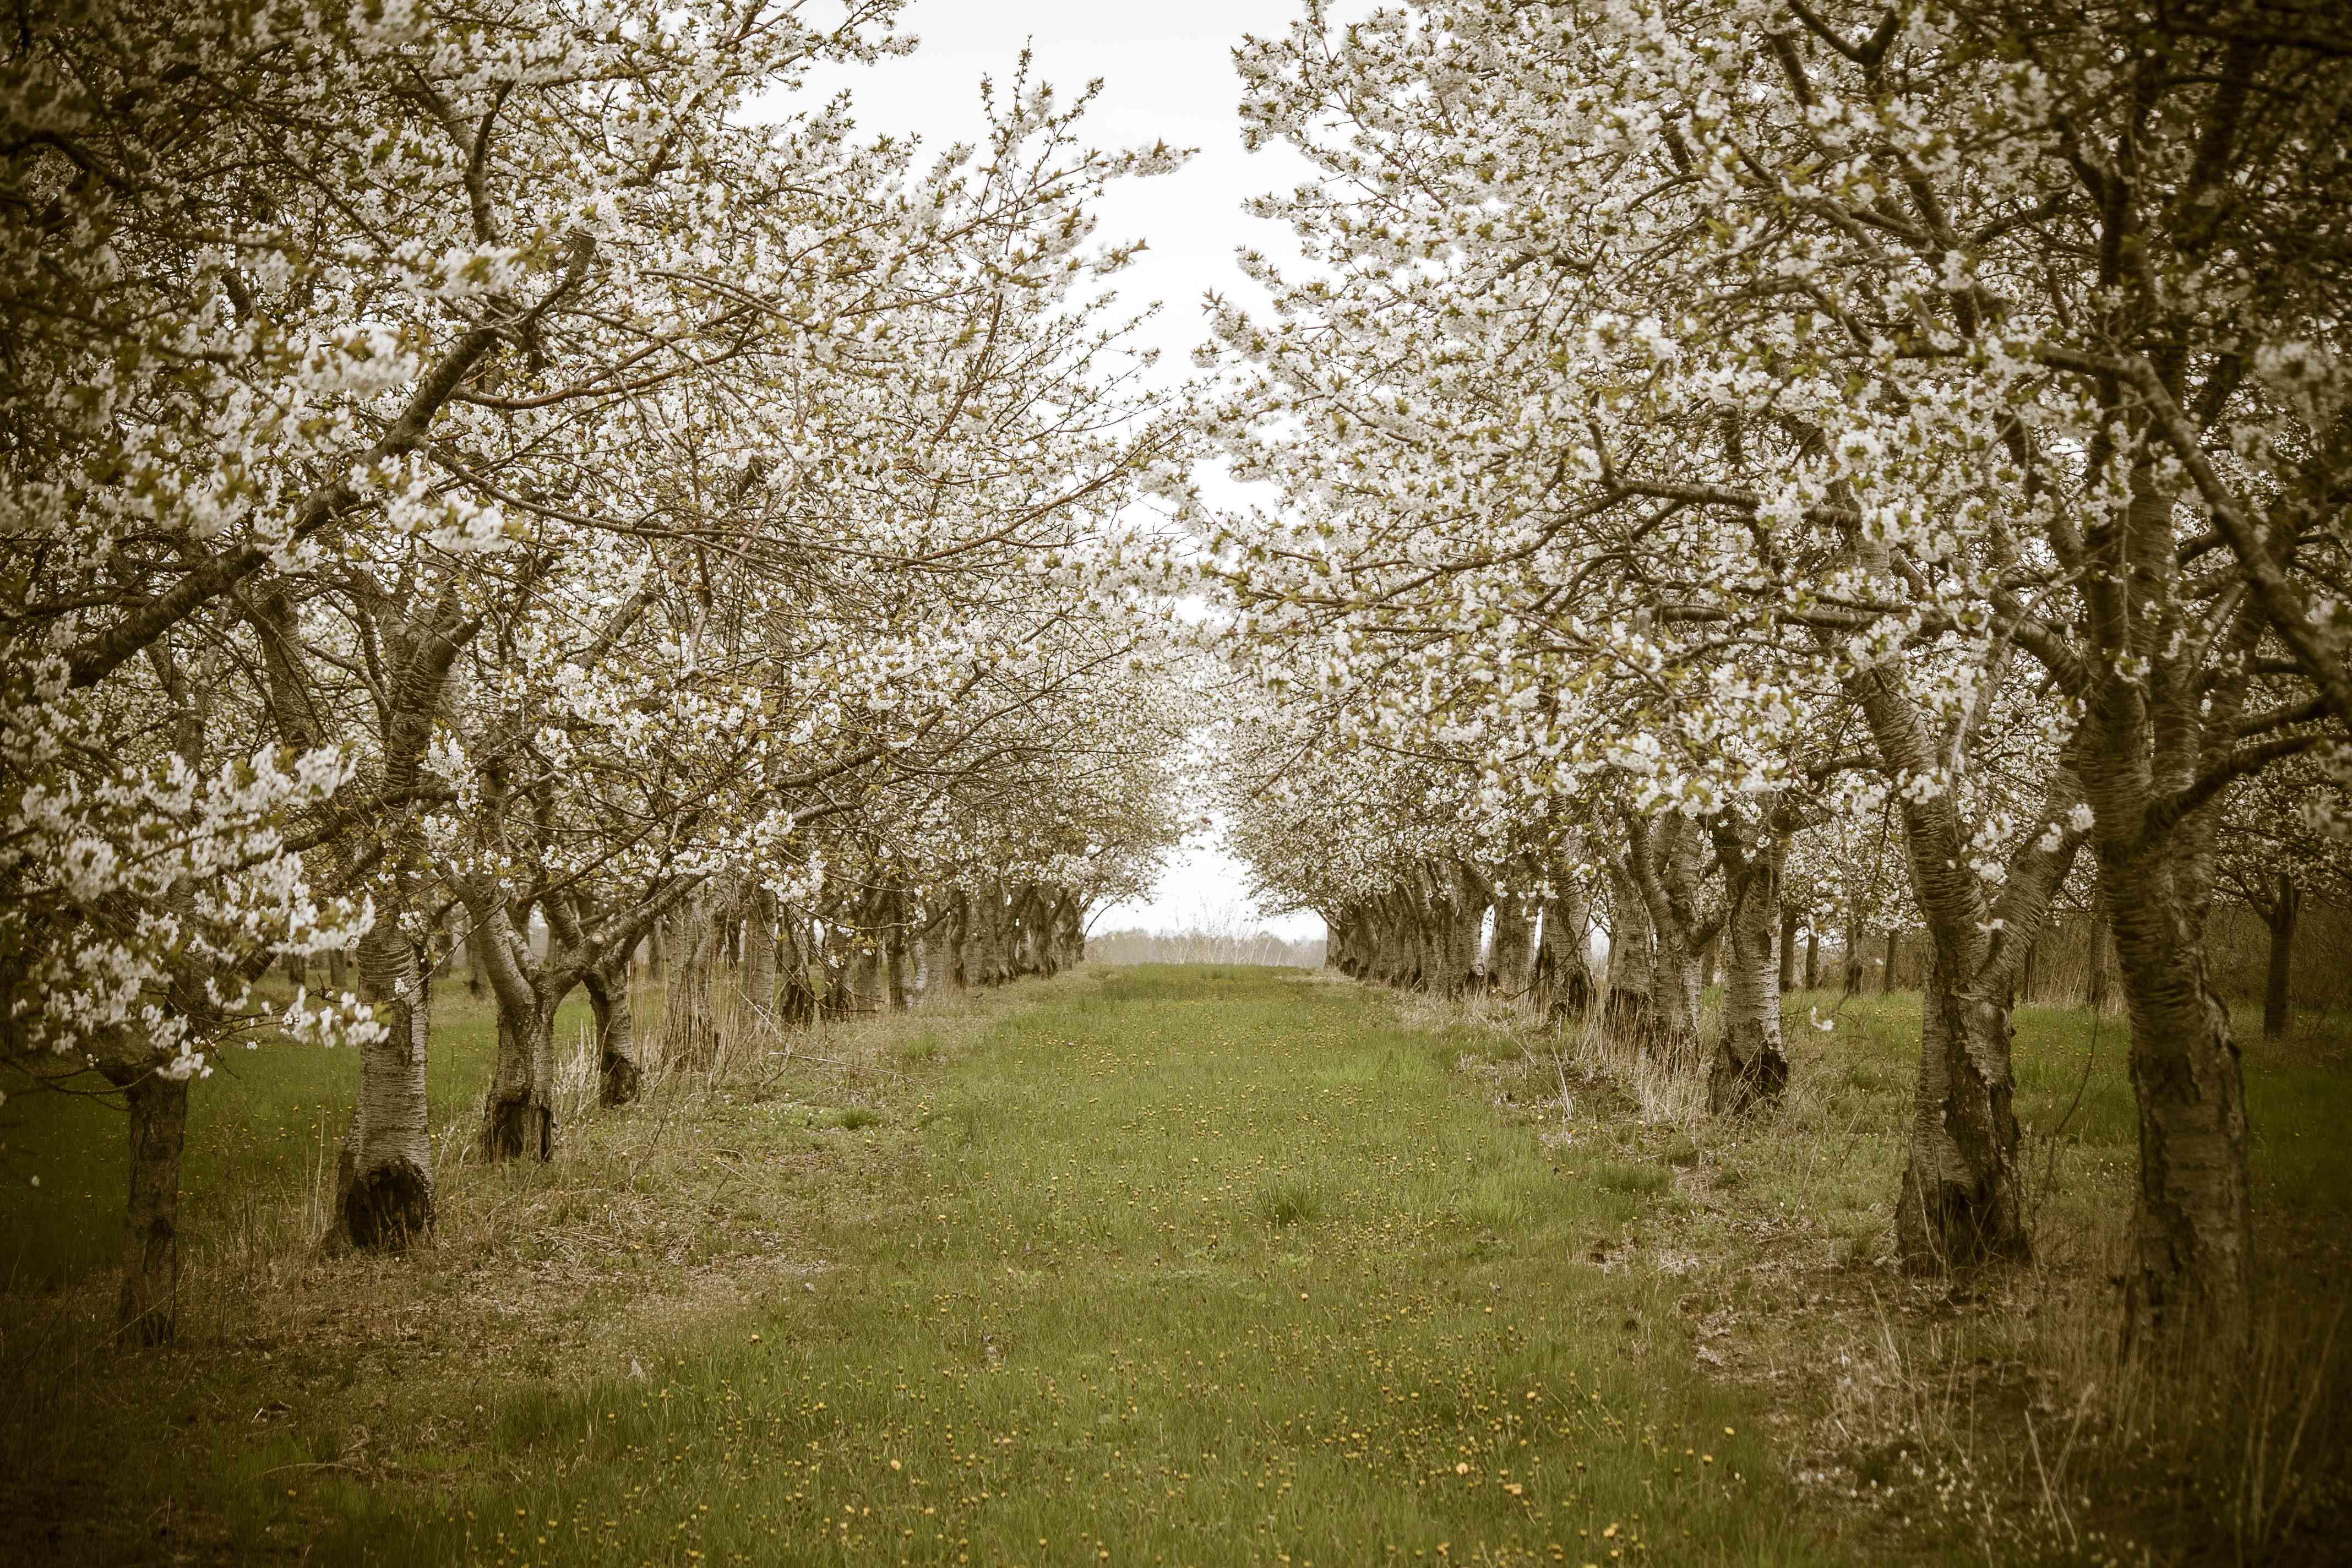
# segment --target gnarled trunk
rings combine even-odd
[[[2269,937],[2263,1031],[2265,1040],[2284,1039],[2290,1026],[2292,1007],[2291,986],[2292,951],[2302,896],[2291,874],[2279,872],[2269,901],[2263,912]]]
[[[745,924],[745,955],[741,976],[743,994],[762,1017],[770,1016],[774,1006],[778,962],[776,929],[777,911],[774,895],[764,887],[754,887],[748,899]]]
[[[969,894],[961,955],[962,968],[967,983],[974,986],[991,986],[1003,984],[1008,977],[1009,962],[1005,950],[1007,922],[1003,890],[996,884],[987,884]]]
[[[882,1012],[887,1005],[887,961],[881,946],[884,933],[869,925],[852,935],[847,973],[847,1009],[861,1016]]]
[[[1055,916],[1056,943],[1065,967],[1075,966],[1083,963],[1085,955],[1085,901],[1076,892],[1064,895],[1056,906]]]
[[[673,971],[658,1033],[663,1068],[703,1068],[717,1059],[722,1046],[718,1002],[720,987],[727,983],[723,953],[733,930],[725,910],[730,896],[714,886],[694,893],[675,913],[672,927]]]
[[[1907,1269],[1929,1274],[1999,1258],[2022,1258],[2029,1251],[2017,1163],[2017,1126],[2011,1107],[2011,1020],[2015,987],[2025,957],[2049,919],[2050,900],[2063,881],[2082,842],[2081,829],[2069,827],[2082,795],[2071,753],[2045,784],[2041,831],[2022,836],[2008,858],[1999,894],[1991,895],[1969,863],[1973,831],[1949,794],[1905,797],[1899,802],[1907,868],[1927,935],[1924,972],[1920,1070],[1906,1167],[1897,1207],[1897,1248]],[[1883,763],[1896,775],[1925,773],[1936,754],[1924,715],[1891,680],[1874,673],[1856,683]],[[1896,932],[1889,928],[1887,989],[1895,983]]]
[[[2090,922],[2084,1005],[2095,1013],[2105,1014],[2109,1007],[2114,983],[2112,942],[2104,893],[2095,900]]]
[[[359,1096],[340,1156],[335,1226],[344,1240],[360,1248],[396,1251],[429,1234],[436,1220],[426,1079],[431,1012],[431,980],[420,971],[414,947],[399,929],[396,914],[382,914],[358,944],[361,993],[385,1028],[385,1037],[362,1045]]]
[[[492,1162],[525,1157],[551,1158],[553,1130],[551,1094],[554,1069],[553,1019],[562,994],[551,994],[507,906],[494,887],[474,889],[468,900],[481,935],[498,1007],[498,1046],[478,1140],[480,1153]],[[573,981],[562,981],[565,992]]]
[[[1433,868],[1430,876],[1430,931],[1432,942],[1432,965],[1423,974],[1429,988],[1442,996],[1458,996],[1470,989],[1484,927],[1488,891],[1483,880],[1464,865],[1446,861]]]
[[[551,1095],[554,1064],[552,1006],[540,1005],[522,1010],[500,1009],[498,1051],[479,1136],[479,1150],[488,1160],[501,1161],[530,1156],[544,1162],[551,1158],[554,1119]]]
[[[968,935],[972,917],[969,895],[959,894],[954,897],[942,927],[939,949],[940,970],[949,990],[960,993],[968,990],[971,983],[965,967]]]
[[[2018,1128],[2012,1108],[2011,1012],[2005,987],[1959,984],[1933,949],[1923,982],[1923,1018],[1919,1078],[1908,1156],[1896,1211],[1898,1251],[1913,1272],[1937,1273],[2000,1258],[2024,1259],[2030,1251],[2017,1160]]]
[[[777,1010],[780,1022],[800,1028],[814,1025],[819,1014],[823,959],[814,935],[811,920],[805,912],[785,906],[779,944],[780,984]]]
[[[1727,906],[1721,934],[1727,960],[1723,1026],[1710,1067],[1708,1088],[1709,1110],[1718,1114],[1736,1112],[1761,1100],[1777,1099],[1785,1089],[1790,1067],[1782,1046],[1779,977],[1775,963],[1775,934],[1780,922],[1780,886],[1785,846],[1772,841],[1750,848],[1739,842],[1735,828],[1720,826],[1715,834],[1725,866]]]
[[[1538,963],[1536,947],[1540,903],[1535,897],[1515,891],[1496,891],[1493,897],[1494,918],[1487,961],[1488,982],[1498,994],[1509,1000],[1528,994],[1532,991]]]
[[[123,1275],[118,1298],[117,1320],[121,1331],[144,1344],[163,1345],[176,1338],[181,1265],[177,1223],[177,1206],[189,1092],[187,1080],[160,1076],[152,1062],[101,1063],[103,1075],[124,1092],[129,1121],[129,1187]]]
[[[894,925],[888,932],[885,951],[887,974],[886,986],[888,1007],[895,1012],[906,1011],[910,1007],[916,986],[916,963],[907,931],[903,925]]]
[[[2241,1061],[2226,1008],[2210,988],[2204,952],[2160,867],[2135,858],[2102,856],[2103,880],[2111,891],[2110,918],[2132,1035],[2130,1072],[2138,1100],[2139,1183],[2126,1301],[2133,1340],[2170,1352],[2211,1350],[2225,1355],[2243,1345],[2250,1324],[2251,1194],[2247,1169],[2247,1126]]]
[[[1605,1016],[1610,1027],[1633,1037],[1643,1037],[1654,1025],[1655,973],[1654,937],[1646,903],[1622,856],[1609,861],[1610,928]]]
[[[1538,1000],[1547,1020],[1585,1012],[1593,1005],[1597,989],[1587,947],[1589,909],[1580,887],[1555,867],[1552,875],[1552,896],[1541,905],[1536,957]]]
[[[1654,939],[1650,1044],[1660,1055],[1696,1062],[1698,1049],[1701,995],[1707,951],[1717,936],[1719,920],[1701,917],[1696,904],[1702,868],[1699,829],[1687,818],[1676,814],[1654,822],[1635,814],[1628,816],[1629,839],[1628,868],[1646,907]]]
[[[643,1073],[635,1037],[631,998],[631,965],[626,956],[616,962],[583,972],[583,984],[589,999],[597,1037],[599,1102],[608,1108],[632,1103],[641,1091]]]

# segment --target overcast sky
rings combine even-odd
[[[1295,255],[1283,227],[1246,216],[1241,205],[1251,195],[1297,184],[1307,166],[1287,152],[1244,153],[1234,117],[1237,90],[1230,52],[1245,32],[1273,33],[1298,13],[1295,0],[1201,0],[1142,5],[1112,0],[914,0],[901,26],[922,39],[918,53],[873,67],[827,71],[811,84],[820,94],[848,88],[863,133],[915,133],[931,149],[979,138],[981,78],[1010,83],[1024,45],[1033,51],[1033,76],[1054,83],[1066,100],[1098,77],[1106,85],[1086,121],[1089,140],[1105,147],[1160,142],[1198,151],[1176,174],[1132,183],[1102,204],[1099,237],[1106,240],[1144,239],[1149,249],[1118,280],[1122,304],[1163,303],[1142,340],[1162,352],[1158,374],[1175,380],[1190,373],[1192,351],[1204,336],[1201,300],[1212,289],[1254,303],[1258,296],[1234,267],[1235,250],[1251,247],[1280,258]],[[1244,868],[1205,842],[1190,846],[1149,901],[1107,910],[1094,928],[1190,929],[1245,920],[1292,936],[1322,934],[1322,921],[1309,914],[1260,921],[1247,904]]]

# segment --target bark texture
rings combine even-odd
[[[1659,1056],[1696,1065],[1699,1058],[1699,1016],[1706,952],[1721,931],[1721,913],[1703,911],[1698,901],[1704,860],[1700,826],[1679,814],[1654,820],[1630,811],[1624,815],[1628,841],[1627,867],[1647,912],[1654,940],[1651,1045]]]
[[[2126,1304],[2133,1341],[2162,1354],[2229,1352],[2243,1346],[2251,1324],[2251,1194],[2246,1156],[2247,1127],[2242,1066],[2227,1009],[2211,990],[2201,942],[2184,929],[2178,896],[2164,886],[2163,867],[2103,858],[2103,869],[2115,890],[2111,911],[2119,973],[2132,1033],[2130,1072],[2138,1102],[2140,1169]]]
[[[1590,912],[1574,880],[1557,869],[1552,876],[1553,894],[1541,907],[1537,952],[1537,1004],[1548,1020],[1586,1012],[1594,1005],[1597,990],[1586,945]]]
[[[362,1045],[358,1101],[339,1157],[336,1226],[343,1241],[362,1249],[399,1250],[430,1234],[436,1216],[426,1079],[433,990],[412,945],[393,921],[380,920],[358,943],[361,993],[386,1030],[385,1038]]]
[[[774,895],[764,887],[753,887],[746,901],[745,954],[741,976],[743,994],[761,1016],[772,1015],[778,973],[777,908]]]
[[[1611,1028],[1636,1036],[1646,1034],[1654,1022],[1654,942],[1647,904],[1622,854],[1609,860],[1610,948],[1607,963],[1606,1019]]]
[[[2011,1009],[1991,995],[1969,994],[1950,982],[1932,957],[1924,989],[1920,1066],[1909,1152],[1896,1211],[1898,1253],[1916,1273],[1942,1273],[2001,1258],[2023,1260],[2031,1252],[2016,1154],[2018,1130],[2012,1105]]]
[[[177,1333],[181,1266],[177,1210],[189,1089],[186,1080],[162,1078],[146,1063],[101,1064],[104,1075],[123,1092],[128,1112],[129,1186],[123,1273],[117,1303],[117,1324],[123,1335],[151,1347],[173,1342]]]
[[[1780,972],[1775,969],[1775,936],[1780,926],[1780,879],[1787,847],[1773,838],[1755,845],[1743,842],[1738,829],[1727,822],[1718,825],[1714,837],[1725,868],[1727,908],[1722,934],[1727,962],[1723,1027],[1709,1068],[1708,1109],[1717,1115],[1740,1111],[1761,1100],[1777,1100],[1786,1088],[1790,1067],[1782,1044]]]
[[[632,1103],[642,1090],[643,1068],[635,1037],[631,991],[631,964],[625,956],[619,961],[590,968],[582,977],[589,999],[597,1039],[599,1102],[608,1108]]]
[[[1927,934],[1918,1083],[1905,1173],[1897,1204],[1897,1249],[1907,1270],[1928,1275],[2030,1254],[2012,1106],[2011,1014],[2021,963],[2048,921],[2050,902],[2084,842],[2080,828],[2070,826],[2082,786],[2071,754],[2046,783],[2040,817],[2045,827],[2019,837],[1996,896],[1969,866],[1972,829],[1949,792],[1903,795],[1898,803],[1906,865]],[[1894,777],[1926,773],[1939,754],[1927,719],[1892,680],[1870,672],[1854,683],[1883,763]],[[1889,930],[1887,984],[1895,983],[1896,935]]]
[[[2292,1010],[2292,950],[2303,897],[2291,873],[2278,872],[2268,905],[2261,911],[2269,934],[2263,1030],[2265,1040],[2283,1039],[2290,1028]]]

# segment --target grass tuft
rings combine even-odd
[[[1255,1213],[1266,1225],[1279,1228],[1313,1221],[1320,1217],[1322,1211],[1321,1196],[1313,1186],[1301,1180],[1286,1179],[1268,1183],[1259,1188],[1253,1205]]]
[[[1603,1163],[1595,1173],[1595,1180],[1604,1190],[1631,1194],[1648,1195],[1665,1192],[1671,1184],[1671,1177],[1667,1170],[1656,1165],[1612,1163]]]

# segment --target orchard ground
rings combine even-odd
[[[435,1244],[403,1260],[324,1256],[316,1247],[353,1073],[347,1056],[269,1049],[238,1058],[195,1094],[184,1219],[192,1252],[180,1349],[118,1353],[108,1310],[121,1198],[119,1114],[95,1102],[10,1100],[0,1213],[0,1558],[9,1562],[1295,1563],[2198,1560],[2240,1541],[2279,1562],[2326,1559],[2347,1500],[2344,1347],[2321,1354],[2347,1285],[2352,1068],[2340,1019],[2247,1051],[2263,1257],[2274,1286],[2259,1416],[2137,1409],[2109,1338],[2136,1124],[2121,1022],[2063,1008],[2020,1010],[2018,1096],[2037,1184],[2039,1264],[1956,1286],[1906,1282],[1885,1256],[1917,1035],[1916,994],[1846,1002],[1831,1034],[1805,1027],[1835,996],[1789,998],[1795,1079],[1780,1110],[1729,1123],[1701,1115],[1696,1080],[1588,1032],[1536,1030],[1504,1011],[1404,999],[1297,970],[1092,967],[1046,982],[825,1031],[660,1083],[626,1113],[597,1111],[583,1055],[568,1070],[555,1161],[493,1169],[465,1159],[492,1042],[491,1013],[449,988],[433,1076],[443,1215]]]

